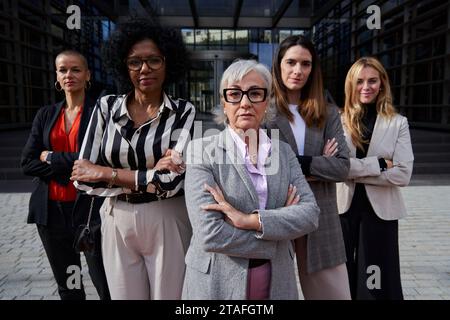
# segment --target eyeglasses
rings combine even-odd
[[[244,95],[247,95],[248,99],[253,103],[257,103],[265,101],[267,96],[267,89],[265,88],[252,88],[246,91],[236,88],[229,88],[223,90],[223,95],[226,102],[231,103],[240,103]]]
[[[128,69],[134,71],[140,71],[142,67],[144,62],[146,63],[149,68],[155,71],[160,69],[163,65],[165,61],[165,57],[161,56],[151,56],[145,59],[136,57],[128,58],[125,60]]]

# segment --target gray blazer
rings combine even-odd
[[[319,229],[307,235],[307,272],[310,273],[339,265],[346,262],[346,254],[336,201],[336,186],[334,182],[345,181],[349,170],[349,152],[342,127],[339,112],[336,106],[329,105],[327,110],[328,114],[326,122],[322,129],[315,126],[306,127],[305,138],[304,155],[313,156],[310,169],[311,175],[317,181],[308,181],[315,196],[317,203],[320,208]],[[266,127],[272,129],[279,129],[280,139],[288,143],[294,152],[298,154],[297,145],[288,118],[278,113],[274,118],[267,122]],[[327,139],[337,138],[338,146],[338,153],[332,157],[322,157],[324,146]]]
[[[288,145],[280,141],[272,139],[272,150],[265,164],[267,176],[268,190],[267,209],[259,211],[263,228],[262,233],[250,230],[237,229],[224,221],[224,216],[221,212],[200,210],[200,205],[214,202],[213,198],[203,187],[206,182],[212,186],[219,185],[229,203],[240,211],[249,213],[259,208],[258,197],[242,158],[239,154],[227,128],[219,134],[192,141],[187,150],[187,166],[185,182],[186,203],[193,230],[190,246],[186,255],[186,271],[182,299],[246,299],[247,278],[249,259],[270,259],[272,270],[270,299],[298,299],[294,260],[294,252],[291,240],[317,229],[319,210],[310,188],[302,173],[296,157]],[[289,183],[297,186],[301,201],[298,205],[283,207],[286,199]]]

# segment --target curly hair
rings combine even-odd
[[[155,42],[155,43],[164,56],[166,63],[166,77],[163,85],[164,87],[180,80],[186,73],[189,67],[188,53],[184,44],[180,30],[172,28],[164,27],[149,19],[137,18],[131,18],[118,24],[116,28],[102,49],[103,62],[106,68],[116,81],[120,93],[125,93],[130,91],[133,87],[129,77],[128,71],[125,60],[132,46],[143,40],[149,39]]]

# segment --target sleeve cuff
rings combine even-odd
[[[47,154],[46,159],[45,158],[46,163],[50,165],[52,161],[52,159],[53,151],[49,151]]]
[[[386,171],[387,169],[387,164],[384,158],[379,158],[378,161],[380,168],[380,172]]]
[[[137,170],[135,173],[135,185],[136,191],[145,192],[147,191],[147,185],[152,182],[155,176],[155,171],[156,170],[153,169],[149,170]]]
[[[297,155],[297,158],[301,166],[302,171],[305,177],[306,176],[310,176],[311,174],[310,169],[312,160],[312,156],[303,156]]]

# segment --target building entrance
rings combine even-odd
[[[198,112],[209,113],[220,103],[219,85],[224,70],[237,58],[243,54],[235,51],[217,51],[211,50],[209,51],[195,51],[191,52],[191,67],[188,73],[188,88],[190,99]]]

